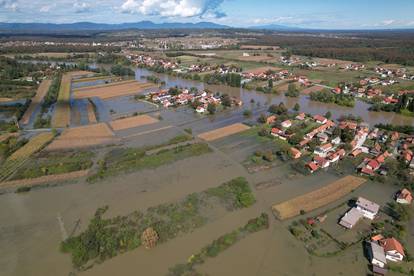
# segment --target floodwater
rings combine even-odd
[[[345,107],[330,103],[323,103],[311,101],[307,95],[302,95],[297,98],[285,97],[283,92],[277,95],[271,94],[265,94],[261,92],[251,91],[241,88],[237,88],[221,85],[207,85],[201,82],[193,81],[171,76],[164,74],[160,74],[152,72],[146,69],[138,68],[136,70],[136,80],[145,82],[147,80],[142,76],[155,75],[166,82],[166,87],[172,87],[176,86],[183,87],[196,87],[199,89],[208,89],[215,93],[216,92],[226,93],[241,99],[245,104],[253,100],[257,103],[258,101],[263,105],[277,104],[283,101],[288,108],[292,108],[297,103],[299,103],[301,108],[301,112],[313,114],[324,114],[329,111],[332,113],[332,118],[337,119],[343,115],[347,115],[350,114],[362,117],[365,122],[372,126],[379,123],[387,123],[399,125],[414,125],[414,118],[393,113],[383,112],[372,112],[368,110],[369,106],[367,103],[357,100],[354,107]]]

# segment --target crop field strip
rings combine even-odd
[[[73,95],[74,99],[83,99],[88,98],[97,97],[104,100],[116,97],[127,96],[136,94],[140,93],[146,89],[151,88],[156,86],[150,83],[140,83],[136,81],[126,81],[124,82],[120,82],[92,87],[88,87],[87,89],[82,88],[82,90],[77,89],[73,91]]]
[[[15,152],[7,159],[3,165],[0,170],[0,182],[4,181],[26,162],[31,155],[39,151],[48,143],[55,137],[50,131],[46,133],[42,133],[33,138],[25,145],[21,148]]]
[[[120,85],[132,83],[136,83],[138,81],[134,80],[124,80],[124,81],[108,83],[106,84],[98,84],[90,86],[81,87],[73,89],[73,92],[88,91],[92,89],[103,88]]]
[[[79,171],[76,171],[67,173],[51,175],[43,176],[35,178],[25,179],[14,180],[2,182],[0,182],[0,188],[4,188],[4,189],[24,187],[28,186],[29,187],[53,182],[69,180],[75,179],[87,176],[89,172],[89,170],[83,170]]]
[[[366,182],[364,178],[357,177],[349,175],[319,189],[286,201],[272,206],[272,210],[278,218],[282,220],[294,217],[300,215],[301,211],[309,212],[329,204],[345,196]]]
[[[111,127],[114,131],[124,130],[125,129],[133,128],[145,125],[153,124],[158,122],[158,120],[150,116],[146,115],[138,115],[140,116],[135,116],[127,118],[121,119],[116,120],[109,123]]]
[[[33,97],[31,102],[28,108],[20,121],[23,124],[28,124],[31,117],[33,113],[41,103],[43,99],[47,93],[52,82],[51,80],[43,80],[39,87],[38,88],[35,96]]]
[[[97,124],[84,126],[65,129],[62,134],[49,145],[46,150],[50,151],[57,150],[63,150],[77,148],[91,147],[114,142],[118,141],[113,132],[106,123],[99,123]]]
[[[89,124],[93,124],[97,123],[97,120],[93,104],[91,103],[93,102],[88,101],[87,108],[88,120]]]
[[[70,101],[71,79],[71,74],[64,74],[62,79],[55,110],[52,120],[52,126],[59,128],[67,127],[70,123]]]
[[[229,136],[235,134],[248,130],[250,127],[244,124],[240,123],[236,123],[228,126],[212,130],[212,131],[205,132],[198,135],[198,138],[200,138],[206,141],[212,141]]]

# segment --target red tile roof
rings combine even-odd
[[[383,247],[386,252],[395,250],[396,251],[402,255],[405,256],[404,249],[400,242],[395,239],[396,238],[389,238],[381,241],[381,243]]]

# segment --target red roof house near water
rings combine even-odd
[[[317,123],[324,124],[327,122],[327,118],[324,117],[320,115],[315,115],[313,118]]]
[[[396,200],[397,203],[404,204],[411,204],[413,199],[412,193],[407,189],[405,188],[403,189],[397,193]]]
[[[319,165],[313,162],[308,162],[306,166],[308,167],[311,173],[313,173],[319,169]]]
[[[394,262],[399,262],[403,260],[405,256],[404,249],[400,242],[394,238],[389,238],[380,241],[380,245],[384,248],[385,254],[387,259]]]

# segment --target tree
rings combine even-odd
[[[270,79],[268,81],[268,86],[270,89],[273,88],[273,81],[274,80]]]
[[[328,112],[326,112],[325,116],[328,120],[329,119],[332,117],[332,114],[329,110]]]
[[[207,107],[207,111],[211,114],[214,114],[216,111],[216,106],[215,104],[209,103]]]
[[[251,111],[246,109],[245,111],[244,109],[243,115],[246,117],[251,117],[252,113]]]
[[[300,104],[298,103],[296,103],[293,108],[295,111],[299,111],[300,109]]]
[[[231,102],[232,104],[230,96],[226,94],[224,94],[224,96],[223,94],[221,98],[222,104],[223,106],[227,107],[231,107]]]
[[[262,124],[266,123],[267,119],[266,115],[262,113],[262,115],[261,113],[258,119],[258,122]]]

